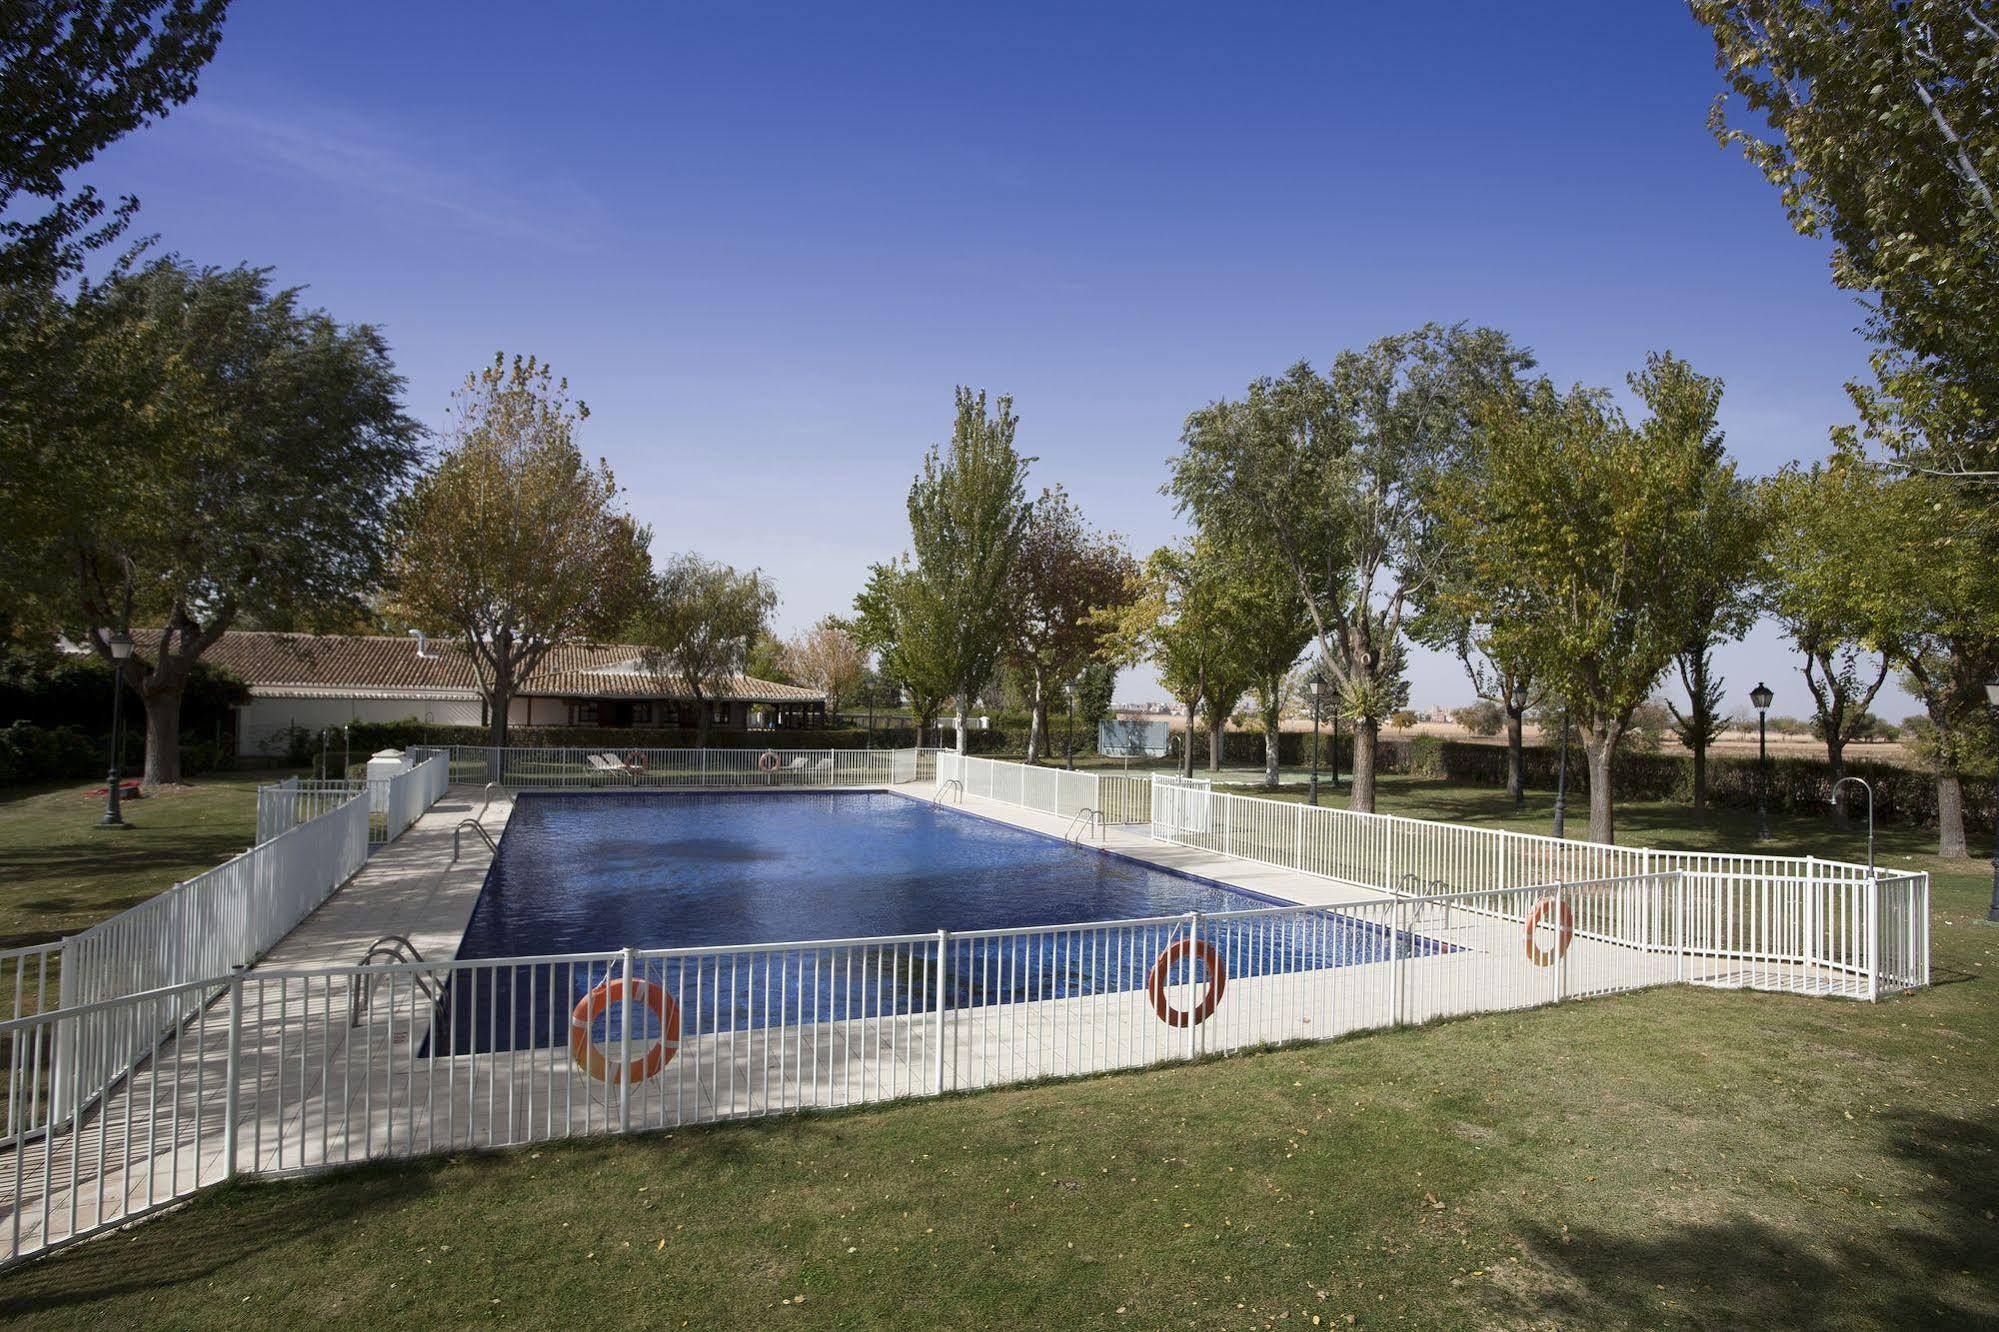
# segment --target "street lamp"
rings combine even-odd
[[[1318,805],[1319,783],[1319,764],[1320,760],[1319,745],[1322,700],[1326,682],[1323,672],[1315,668],[1307,681],[1312,703],[1313,738],[1311,760],[1311,774],[1308,792],[1308,803],[1314,806]]]
[[[1999,815],[1995,815],[1995,839],[1993,855],[1993,890],[1987,916],[1989,922],[1999,923]],[[1984,686],[1989,706],[1995,721],[1995,726],[1999,728],[1999,679],[1987,680]]]
[[[1568,738],[1569,720],[1568,705],[1564,699],[1560,720],[1557,793],[1555,802],[1553,835],[1558,839],[1565,837],[1566,787],[1566,776],[1569,747]]]
[[[1767,712],[1773,700],[1773,693],[1766,684],[1760,682],[1751,692],[1751,699],[1759,714],[1759,742],[1758,841],[1767,841],[1771,838],[1768,809],[1768,795],[1769,775],[1767,755]]]
[[[1856,776],[1844,776],[1834,783],[1828,804],[1837,806],[1840,788],[1849,782],[1858,784],[1866,791],[1868,800],[1868,850],[1867,861],[1870,880],[1875,876],[1874,798],[1871,784],[1864,779]],[[1995,910],[1999,910],[1999,849],[1995,849]],[[1987,686],[1988,694],[1999,688],[1999,682]]]
[[[1075,682],[1071,680],[1065,687],[1065,699],[1068,713],[1065,743],[1066,770],[1074,771],[1074,745],[1075,719],[1077,693]]]
[[[111,633],[106,642],[113,661],[113,707],[106,811],[100,821],[100,827],[130,827],[122,818],[120,810],[121,785],[122,781],[121,764],[123,673],[124,664],[133,654],[133,642],[123,630]]]

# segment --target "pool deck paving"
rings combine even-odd
[[[1523,945],[1518,917],[1389,905],[1392,896],[1355,884],[1152,839],[1147,825],[1098,829],[1070,840],[1286,903],[1354,905],[1352,915],[1306,916],[1310,922],[1401,921],[1378,934],[1419,941],[1414,953],[1230,978],[1225,1001],[1204,1024],[1175,1026],[1163,1021],[1146,989],[1043,997],[898,1016],[854,1016],[685,1034],[674,1058],[627,1096],[580,1071],[559,1036],[540,1048],[460,1055],[429,1048],[435,1003],[407,968],[362,994],[360,1022],[350,1024],[355,982],[312,973],[354,964],[381,935],[405,935],[430,964],[454,959],[491,862],[485,842],[467,833],[454,861],[453,829],[472,817],[497,841],[511,815],[514,797],[456,786],[252,968],[241,1025],[235,1169],[285,1173],[445,1147],[499,1146],[619,1127],[650,1128],[1104,1071],[1284,1041],[1687,980],[1729,985],[1728,972],[1661,951],[1578,936],[1558,966],[1538,964]],[[16,1253],[141,1212],[227,1175],[229,1144],[217,1111],[227,1079],[228,1004],[212,1003],[68,1130],[0,1154],[0,1227],[14,1228]],[[969,796],[952,807],[1050,837],[1070,836],[1069,819]],[[1166,937],[1072,932],[1076,946],[1154,948]],[[927,783],[893,788],[916,800],[935,796]]]

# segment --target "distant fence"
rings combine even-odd
[[[294,778],[258,788],[258,843],[262,843],[337,806],[365,791],[369,796],[370,845],[381,845],[394,840],[446,791],[450,781],[448,761],[436,755],[388,778],[314,780]]]
[[[936,779],[940,786],[955,781],[964,795],[990,799],[1068,819],[1090,812],[1102,824],[1135,824],[1150,819],[1150,779],[1119,774],[1078,771],[960,755],[952,751],[939,751],[936,756]]]
[[[917,781],[919,750],[788,749],[500,748],[477,746],[417,747],[410,752],[425,757],[442,755],[448,760],[451,782],[484,784],[491,781],[510,788],[582,788],[637,789],[701,786],[714,787],[830,787],[895,785]]]

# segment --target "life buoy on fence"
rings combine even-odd
[[[1574,930],[1573,912],[1567,903],[1551,898],[1545,898],[1538,902],[1529,914],[1526,921],[1526,949],[1529,960],[1539,967],[1549,966],[1558,958],[1566,954],[1572,941]],[[1542,919],[1552,909],[1558,913],[1557,945],[1551,949],[1543,949],[1537,944],[1536,933]]]
[[[765,750],[758,760],[758,766],[761,771],[767,774],[774,773],[778,768],[781,761],[777,753],[772,750]]]
[[[641,773],[646,772],[646,762],[644,754],[636,749],[629,752],[625,757],[626,766],[634,772]]]
[[[591,1023],[614,1005],[625,1001],[627,980],[619,979],[602,982],[577,1001],[572,1011],[569,1045],[572,1059],[592,1078],[613,1085],[648,1081],[659,1074],[677,1052],[680,1039],[680,1015],[677,1002],[660,987],[643,980],[631,982],[631,998],[657,1015],[661,1031],[643,1055],[624,1065],[606,1057],[590,1036]]]
[[[1223,995],[1226,984],[1226,969],[1217,950],[1208,941],[1177,937],[1170,942],[1155,961],[1147,977],[1146,989],[1157,1016],[1171,1027],[1179,1028],[1199,1024],[1211,1016]],[[1173,962],[1191,957],[1206,965],[1209,977],[1206,994],[1190,1012],[1171,1006],[1167,998],[1168,978]]]

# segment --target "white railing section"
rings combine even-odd
[[[458,746],[412,747],[412,755],[446,757],[452,782],[482,784],[491,780],[511,788],[574,788],[637,789],[681,787],[852,787],[906,784],[917,780],[918,750],[783,749],[545,748]]]
[[[258,843],[265,842],[365,791],[369,797],[371,845],[383,845],[398,838],[447,788],[451,779],[448,759],[438,754],[388,778],[307,780],[295,778],[258,788]]]
[[[123,1032],[131,1049],[173,1034],[95,1101],[98,1070],[72,1060],[15,1069],[11,1082],[86,1108],[0,1144],[0,1259],[19,1258],[118,1224],[236,1174],[286,1174],[330,1165],[858,1104],[1124,1068],[1464,1014],[1500,1011],[1695,979],[1687,949],[1688,875],[1662,874],[1598,882],[1055,926],[743,946],[231,974],[0,1023],[7,1050],[77,1050]]]
[[[261,956],[362,867],[367,855],[369,815],[367,798],[356,795],[343,805],[62,942],[59,999],[62,1010],[80,1008],[126,995],[185,984],[198,978],[223,976]],[[73,1042],[56,1049],[51,1115],[64,1118],[82,1103],[67,1096],[74,1087],[93,1098],[179,1022],[172,1014],[165,1026],[148,1030],[123,1023],[81,1023],[64,1029]]]

